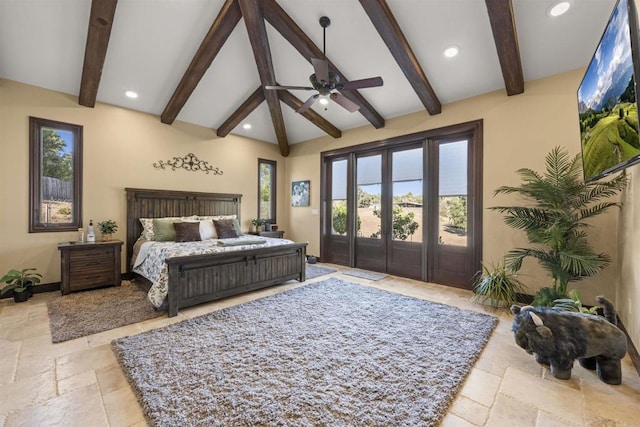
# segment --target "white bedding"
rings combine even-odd
[[[173,257],[202,254],[209,254],[283,245],[295,243],[291,240],[272,238],[259,238],[265,242],[256,245],[256,236],[250,235],[244,235],[234,239],[223,239],[234,244],[233,246],[220,246],[220,240],[216,239],[192,242],[167,242],[149,241],[141,244],[136,258],[133,263],[133,271],[148,279],[152,284],[148,294],[149,301],[157,308],[161,307],[168,293],[168,268],[165,260]],[[244,241],[248,244],[236,244]]]

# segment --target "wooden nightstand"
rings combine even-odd
[[[265,237],[280,238],[284,238],[284,231],[282,230],[277,230],[275,231],[263,231],[259,233],[259,235]]]
[[[66,295],[73,291],[88,289],[109,285],[121,286],[121,248],[124,242],[117,240],[112,241],[84,242],[64,242],[57,244],[61,254],[61,293]]]

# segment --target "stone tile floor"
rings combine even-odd
[[[131,335],[302,285],[296,282],[285,284],[244,295],[183,310],[174,318],[158,318],[62,343],[51,344],[46,302],[50,294],[37,294],[28,302],[17,305],[6,299],[0,301],[0,426],[146,426],[143,414],[108,344],[116,337]],[[510,328],[512,317],[507,311],[494,311],[470,302],[471,292],[392,276],[377,282],[344,275],[346,268],[335,265],[326,265],[339,271],[306,282],[320,281],[332,276],[399,293],[472,310],[492,313],[501,319],[490,340],[442,422],[444,426],[640,426],[640,379],[628,356],[623,359],[623,383],[619,386],[611,386],[600,382],[595,374],[582,368],[576,362],[571,380],[563,381],[552,378],[548,369],[537,364],[532,357],[515,345]]]

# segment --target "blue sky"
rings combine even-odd
[[[600,104],[610,88],[615,85],[614,79],[626,74],[626,84],[632,71],[631,47],[629,37],[627,0],[621,0],[613,14],[584,77],[578,92],[578,99],[589,108]]]
[[[73,133],[69,131],[59,130],[61,129],[56,129],[56,133],[66,142],[66,146],[63,148],[63,152],[66,154],[70,153],[73,149]]]

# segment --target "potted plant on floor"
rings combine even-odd
[[[0,279],[0,283],[7,283],[0,291],[0,295],[1,295],[13,290],[13,297],[15,302],[17,303],[26,301],[33,293],[33,287],[36,283],[40,283],[42,276],[41,274],[35,272],[36,268],[28,268],[21,270],[11,270]]]
[[[560,308],[566,311],[570,311],[591,314],[598,314],[598,306],[587,307],[583,305],[579,294],[577,290],[573,288],[573,290],[569,292],[569,298],[556,299],[554,302],[554,307]]]
[[[517,295],[524,293],[525,287],[523,283],[517,278],[516,272],[507,267],[503,259],[499,264],[492,264],[482,263],[482,270],[478,272],[474,285],[474,301],[495,307],[509,307],[513,304],[517,303]]]
[[[540,289],[534,297],[533,305],[553,306],[554,300],[567,298],[568,282],[595,275],[611,261],[607,254],[596,252],[588,242],[586,230],[588,226],[587,220],[604,212],[619,203],[604,201],[615,195],[625,187],[627,180],[624,173],[608,181],[583,182],[582,165],[579,154],[571,158],[566,150],[556,147],[545,158],[546,170],[543,174],[524,167],[516,172],[521,176],[522,182],[518,187],[502,186],[495,190],[494,194],[516,194],[529,201],[528,205],[497,206],[488,208],[503,213],[505,223],[513,228],[525,231],[529,242],[534,247],[513,249],[506,254],[506,265],[515,272],[521,268],[524,258],[531,257],[536,259],[543,268],[549,272],[553,280],[551,286]]]
[[[118,228],[116,221],[112,220],[107,220],[98,223],[98,227],[102,235],[102,241],[110,241],[112,238],[112,234],[116,232]]]

